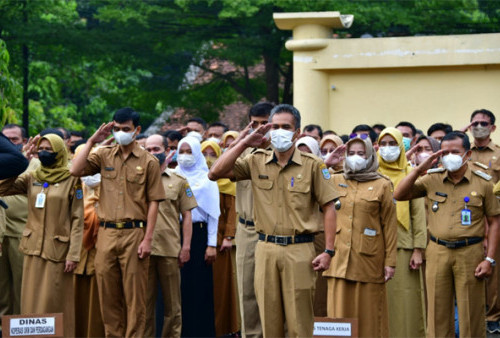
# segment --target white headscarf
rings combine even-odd
[[[312,137],[310,136],[303,136],[305,137],[301,137],[296,143],[296,145],[297,149],[300,145],[305,145],[310,149],[312,154],[321,157],[321,155],[318,141]]]
[[[204,156],[202,155],[200,142],[196,138],[188,136],[184,138],[179,142],[177,151],[178,153],[183,143],[187,143],[190,147],[196,163],[191,167],[188,168],[184,167],[179,163],[175,170],[178,173],[184,176],[188,181],[198,205],[200,208],[212,217],[216,219],[220,216],[219,191],[217,183],[209,180],[208,177],[208,168]]]

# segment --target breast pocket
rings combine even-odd
[[[111,170],[107,170],[105,169],[110,167],[105,167],[101,172],[101,185],[104,190],[112,192],[115,191],[116,183],[114,182],[117,178],[117,172],[115,169]]]
[[[375,234],[367,234],[366,228],[365,231],[362,235],[361,233],[361,238],[360,253],[368,256],[372,256],[377,254],[380,249],[379,246],[379,240],[380,234],[378,230]],[[369,230],[369,231],[373,232],[376,230],[370,229]]]
[[[380,201],[378,197],[379,196],[374,196],[371,195],[367,196],[361,196],[359,201],[356,203],[359,203],[361,208],[366,212],[370,214],[379,212],[380,206]]]
[[[23,253],[27,253],[36,249],[34,241],[30,240],[32,239],[32,230],[27,228],[25,228],[22,233],[22,237],[19,248]]]
[[[288,190],[290,194],[290,202],[293,209],[300,210],[310,208],[311,204],[311,197],[310,190],[311,192],[311,187],[309,182],[300,182],[293,185],[295,186],[288,185]]]
[[[447,198],[446,196],[437,195],[435,192],[431,192],[426,196],[429,200],[427,213],[438,213],[441,208],[442,204],[446,202]]]
[[[265,204],[270,206],[270,205],[273,201],[272,195],[273,181],[269,180],[262,180],[258,179],[260,180],[253,180],[254,188],[255,200],[258,200]]]

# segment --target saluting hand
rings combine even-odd
[[[250,147],[259,147],[263,144],[267,142],[268,140],[265,136],[266,133],[271,129],[272,125],[268,123],[267,124],[259,126],[254,132],[246,136],[244,139],[245,144]]]
[[[34,157],[36,157],[37,144],[41,136],[39,134],[34,137],[30,137],[28,141],[23,147],[23,151],[27,159],[30,160]]]
[[[464,133],[467,132],[467,129],[468,131],[474,122],[472,120],[468,125],[460,129],[460,131]]]
[[[330,265],[331,259],[330,255],[326,253],[322,253],[316,257],[312,262],[313,267],[314,271],[323,271],[328,269]]]
[[[325,163],[327,167],[334,167],[340,163],[341,163],[344,158],[344,154],[346,149],[346,145],[340,145],[340,146],[333,150],[328,156],[325,160]]]
[[[431,169],[434,164],[437,163],[438,158],[440,157],[443,152],[443,150],[442,149],[432,154],[425,160],[419,165],[416,168],[417,172],[418,170],[419,175],[422,175],[426,173],[428,169]]]
[[[94,134],[90,137],[90,141],[95,144],[100,143],[106,140],[107,137],[111,134],[114,124],[114,122],[111,122],[107,123],[103,123]]]

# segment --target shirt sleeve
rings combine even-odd
[[[74,186],[71,190],[71,200],[70,207],[71,215],[70,213],[71,221],[70,244],[66,260],[70,261],[79,262],[80,258],[81,249],[83,236],[84,220],[83,207],[83,198],[78,198],[77,194],[80,193],[76,190],[80,190],[83,195],[82,187],[82,183],[78,177],[75,181]]]
[[[488,184],[486,189],[485,190],[484,202],[485,206],[485,212],[486,216],[495,216],[500,214],[500,202],[495,194],[494,194],[492,185]]]
[[[165,200],[165,193],[163,185],[161,181],[161,172],[160,167],[158,162],[152,160],[148,162],[147,189],[146,193],[148,202],[153,201],[161,201]]]
[[[419,198],[410,200],[410,204],[411,220],[413,236],[413,248],[425,249],[426,247],[427,240],[426,219],[425,202],[424,198]]]
[[[235,196],[229,195],[224,195],[226,210],[226,215],[227,221],[224,234],[224,237],[234,237],[236,232],[236,213],[235,200]]]
[[[80,176],[87,176],[94,175],[100,172],[101,170],[101,153],[105,148],[100,148],[94,151],[91,151],[87,158],[86,165],[83,170],[83,174]]]
[[[208,229],[208,234],[207,245],[209,246],[216,247],[217,245],[217,239],[218,223],[218,219],[215,218],[207,214],[208,216],[208,226],[207,231]]]
[[[22,194],[26,196],[28,187],[30,173],[24,173],[22,176],[10,178],[6,180],[0,181],[0,196],[6,196]]]
[[[0,162],[2,165],[0,171],[0,179],[5,179],[18,176],[25,171],[29,164],[28,160],[24,156],[10,141],[8,138],[6,138],[0,131]]]
[[[426,196],[427,192],[427,184],[429,180],[432,177],[428,174],[427,174],[422,177],[419,177],[416,181],[411,189],[411,190],[415,195],[419,197],[423,197]]]
[[[179,211],[182,213],[186,211],[191,210],[197,207],[198,206],[195,198],[187,181],[188,180],[183,180],[182,187],[179,191],[178,199],[179,201]],[[188,196],[188,191],[190,191],[190,196]]]
[[[235,163],[233,170],[233,173],[236,181],[247,180],[251,179],[250,165],[249,163],[251,159],[254,155],[253,154],[249,154],[243,158],[238,158]]]
[[[314,194],[317,201],[320,206],[322,206],[331,201],[340,197],[339,193],[335,190],[334,186],[330,181],[332,180],[331,175],[329,171],[326,166],[322,162],[318,160],[313,164],[312,175]]]
[[[385,255],[384,266],[396,267],[397,240],[397,229],[398,223],[396,213],[396,205],[393,198],[392,189],[392,182],[388,182],[384,186],[384,190],[382,198],[380,221],[382,226],[385,246]]]

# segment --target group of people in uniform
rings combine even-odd
[[[472,113],[469,125],[455,131],[448,125],[436,122],[425,135],[409,122],[400,122],[394,127],[357,125],[350,135],[339,136],[316,125],[301,126],[301,113],[292,105],[262,102],[253,106],[248,113],[249,124],[238,133],[218,122],[208,126],[199,118],[191,118],[183,128],[141,138],[139,114],[130,108],[120,109],[87,140],[68,147],[71,137],[59,129],[48,129],[28,140],[21,126],[5,125],[0,136],[1,175],[0,240],[0,314],[38,314],[63,312],[64,336],[176,337],[185,336],[312,337],[315,317],[356,319],[359,337],[459,336],[485,336],[487,331],[500,333],[500,279],[495,267],[498,256],[500,201],[500,148],[489,137],[495,130],[495,114],[483,108]]]

